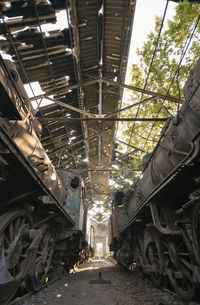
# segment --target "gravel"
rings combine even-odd
[[[108,261],[93,261],[81,265],[77,268],[75,273],[69,274],[66,275],[35,294],[18,303],[20,305],[34,305],[38,304],[45,305],[106,305],[187,305],[187,303],[179,299],[175,294],[166,292],[155,287],[138,277],[136,273],[125,271],[112,263]],[[100,271],[103,277],[101,278],[111,282],[111,284],[89,284],[90,281],[98,280]],[[195,303],[190,301],[189,305],[198,305]]]

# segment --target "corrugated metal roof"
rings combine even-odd
[[[124,83],[135,5],[135,1],[121,0],[72,0],[68,1],[54,0],[42,1],[37,0],[33,1],[1,1],[0,45],[2,50],[11,55],[17,66],[24,83],[30,83],[38,81],[46,97],[52,96],[54,103],[40,108],[37,115],[41,119],[43,131],[41,140],[48,154],[55,166],[74,169],[82,173],[85,180],[88,204],[103,199],[105,190],[108,185],[109,172],[102,169],[109,169],[111,162],[116,122],[86,121],[70,121],[70,118],[101,117],[118,109],[121,102],[122,94],[120,87],[106,83],[107,80]],[[64,30],[42,31],[43,25],[56,23],[56,13],[64,11],[66,15],[66,24]],[[54,121],[46,120],[54,117]]]

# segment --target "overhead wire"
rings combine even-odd
[[[196,30],[200,19],[200,15],[199,15],[192,29],[191,34],[187,38],[185,42],[184,46],[182,50],[181,55],[178,66],[174,74],[171,82],[167,91],[166,95],[168,95],[175,78],[176,78],[177,82],[177,86],[179,91],[179,96],[180,94],[180,90],[179,83],[178,79],[181,66],[181,64],[186,54],[188,49]],[[168,1],[167,3],[164,12],[161,25],[157,39],[156,48],[155,46],[154,52],[152,56],[146,79],[145,82],[145,87],[147,84],[148,80],[151,70],[156,53],[158,45],[159,40],[161,35],[161,32],[166,14],[167,7],[168,5]],[[154,122],[143,146],[143,150],[145,148],[146,144],[148,141],[152,131],[155,124]],[[131,141],[135,125],[135,123],[134,123],[132,128],[131,133],[129,140],[129,144]],[[157,116],[157,118],[160,113],[161,109],[164,107],[163,102]],[[139,106],[137,111],[136,116],[138,115],[140,106]]]
[[[184,46],[182,50],[181,55],[178,66],[174,74],[169,87],[167,91],[166,95],[168,95],[172,85],[173,85],[174,80],[177,74],[177,76],[179,76],[180,68],[181,68],[181,64],[185,56],[191,42],[196,30],[200,19],[200,15],[198,16],[191,33],[186,39]]]
[[[180,89],[178,79],[179,74],[181,66],[181,64],[186,54],[193,37],[197,28],[198,24],[200,20],[200,16],[199,14],[191,32],[191,34],[189,34],[189,37],[187,37],[183,48],[181,54],[177,69],[176,70],[174,74],[171,82],[167,90],[166,95],[168,95],[172,85],[177,74],[177,85],[180,95]],[[147,143],[148,139],[150,136],[153,130],[154,125],[155,127],[155,123],[156,122],[152,123],[152,126],[145,142],[143,146],[143,150],[144,149]],[[162,101],[161,107],[157,115],[157,118],[163,106],[164,106]],[[198,85],[196,89],[197,91],[198,87]],[[195,93],[194,91],[193,94]]]
[[[144,88],[142,89],[145,89],[147,85],[151,70],[155,57],[157,51],[158,45],[160,38],[164,23],[167,12],[169,1],[170,0],[167,0],[167,2],[164,11],[162,19],[161,24],[158,35],[156,41],[154,50],[149,67],[147,75],[145,81]],[[131,129],[131,133],[129,139],[129,143],[131,142],[132,136],[134,131],[135,123],[134,123]],[[136,113],[136,118],[137,118],[141,106],[139,104],[139,106]],[[143,97],[143,92],[141,95],[140,101],[141,101]]]

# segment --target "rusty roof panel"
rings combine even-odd
[[[66,119],[84,117],[88,111],[92,115],[108,114],[118,109],[122,96],[122,90],[118,87],[102,83],[102,78],[124,82],[131,31],[135,6],[135,0],[87,0],[65,1],[61,0],[21,1],[1,1],[1,12],[0,35],[4,35],[0,38],[1,50],[11,55],[17,66],[23,82],[31,84],[38,81],[46,97],[51,96],[58,101],[65,103],[61,106],[55,102],[44,106],[40,106],[37,113],[39,119],[63,118],[63,121],[42,121],[43,132],[41,140],[53,163],[57,166],[80,170],[88,168],[97,168],[96,172],[81,172],[87,183],[86,191],[91,194],[90,187],[95,189],[98,183],[99,194],[108,185],[109,172],[98,172],[98,168],[106,168],[110,166],[111,162],[113,143],[113,139],[115,132],[115,123],[94,121],[84,122],[79,121],[73,122]],[[68,20],[69,28],[67,22],[63,25],[64,29],[60,30],[56,28],[57,12],[64,11]],[[53,30],[42,31],[44,24],[56,25]],[[93,195],[93,199],[88,195],[88,201],[102,200],[102,195]],[[81,84],[94,79],[96,83],[88,85]],[[76,88],[68,90],[69,85],[77,84]],[[68,105],[76,108],[69,110]]]

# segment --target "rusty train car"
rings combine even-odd
[[[78,261],[82,243],[85,245],[87,222],[87,209],[84,203],[84,185],[81,177],[67,170],[55,169],[48,157],[40,142],[41,126],[35,118],[34,113],[18,73],[12,62],[0,59],[0,94],[1,98],[0,109],[0,225],[0,304],[7,304],[19,290],[39,290],[44,283],[53,273],[54,268],[62,265],[67,271]]]
[[[111,229],[112,235],[111,248],[118,263],[127,267],[136,269],[143,276],[147,277],[157,286],[166,286],[173,290],[182,298],[186,300],[195,299],[198,295],[200,283],[200,59],[199,59],[184,86],[184,92],[185,100],[176,117],[167,122],[162,131],[161,138],[153,152],[143,172],[141,180],[137,184],[127,203],[123,203],[122,194],[118,194],[113,201],[111,221]]]

